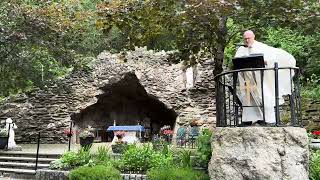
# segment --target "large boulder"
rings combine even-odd
[[[254,127],[224,128],[220,127],[215,129],[215,135],[212,140],[213,154],[208,169],[211,179],[254,180],[268,180],[266,179],[275,180],[281,179],[300,180],[308,180],[308,166],[309,154],[307,133],[305,129],[297,127]]]

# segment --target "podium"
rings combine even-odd
[[[263,54],[251,54],[253,55],[246,56],[235,58],[232,59],[233,63],[233,68],[234,70],[238,69],[253,68],[264,68],[265,66],[264,61]]]
[[[233,74],[233,95],[235,96],[235,100],[243,109],[243,113],[242,111],[243,116],[250,117],[257,120],[264,120],[263,84],[263,78],[264,74],[263,71],[257,70],[250,70],[250,68],[263,68],[265,67],[263,54],[250,54],[252,55],[235,58],[233,60],[233,70],[241,70],[238,72]],[[242,71],[241,69],[247,69]]]

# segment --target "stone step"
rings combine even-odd
[[[4,168],[0,168],[0,172],[4,173],[8,173],[23,174],[28,174],[32,175],[36,174],[36,171],[35,170],[25,169],[20,169]]]
[[[35,162],[36,160],[36,158],[28,157],[12,157],[4,156],[0,156],[0,162],[6,161],[9,162],[13,162],[11,161],[17,162],[15,161],[24,162]],[[57,160],[53,158],[38,158],[38,162],[40,163],[44,163],[45,162],[50,163],[52,161]]]
[[[9,162],[0,162],[0,167],[5,168],[14,168],[21,167],[22,170],[22,168],[24,169],[35,168],[35,165],[37,164],[33,163],[25,163]],[[47,168],[51,165],[49,164],[38,164],[37,167],[39,169],[43,168]]]
[[[17,157],[36,157],[36,153],[30,152],[13,151],[0,151],[0,156],[4,156]],[[57,159],[63,154],[55,153],[39,153],[39,158],[57,158]]]

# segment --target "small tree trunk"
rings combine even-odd
[[[215,64],[213,74],[216,76],[223,71],[224,50],[226,45],[227,27],[226,25],[227,19],[226,17],[220,17],[219,20],[219,26],[217,35],[218,37],[218,41],[216,49]],[[215,88],[216,108],[216,114],[217,126],[225,126],[225,99],[224,97],[225,93],[222,85],[220,84],[219,86],[219,82],[220,78],[216,78],[215,81]]]

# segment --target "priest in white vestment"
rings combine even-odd
[[[255,41],[255,36],[252,31],[248,30],[243,35],[245,46],[239,47],[234,57],[239,57],[248,56],[254,54],[263,54],[266,68],[274,68],[274,63],[277,62],[279,67],[296,67],[296,61],[292,55],[282,49],[274,48],[263,43]],[[239,98],[244,106],[257,106],[262,105],[261,78],[260,71],[248,72],[239,73],[238,79],[240,86],[237,91]],[[263,86],[264,101],[265,123],[276,123],[275,114],[275,85],[274,70],[268,70],[264,71]],[[291,94],[292,78],[295,71],[286,69],[284,70],[279,70],[279,104],[282,104],[284,101],[282,97],[284,95]],[[263,109],[259,107],[243,107],[242,118],[242,122],[250,122],[254,123],[259,120],[263,120]]]

